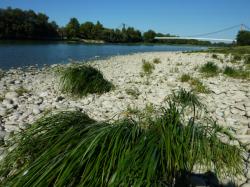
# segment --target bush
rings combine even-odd
[[[201,72],[206,74],[208,76],[214,76],[218,74],[219,73],[219,69],[217,65],[215,63],[211,62],[207,62],[207,63],[203,65],[200,69]]]
[[[101,94],[110,91],[113,87],[112,83],[109,82],[105,79],[100,71],[92,67],[88,66],[71,66],[73,67],[69,67],[62,71],[62,74],[60,82],[61,88],[63,92],[70,94],[74,96],[78,96],[79,97],[87,95],[88,93],[93,94],[91,93],[96,93]]]
[[[175,95],[176,101],[168,100],[168,108],[163,109],[161,115],[158,115],[154,118],[125,119],[112,123],[96,122],[80,112],[65,112],[52,115],[48,117],[44,117],[36,122],[25,132],[15,135],[12,143],[17,145],[0,164],[0,175],[7,177],[3,182],[5,186],[151,186],[172,185],[180,176],[189,176],[196,164],[208,170],[213,170],[219,175],[234,175],[241,174],[243,170],[243,148],[228,144],[221,141],[219,137],[223,135],[230,138],[231,141],[236,139],[225,129],[221,128],[213,121],[205,119],[199,119],[198,121],[193,117],[187,121],[183,121],[184,117],[182,112],[185,107],[191,104],[200,106],[196,96],[183,90]]]

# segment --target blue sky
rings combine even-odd
[[[164,33],[177,34],[181,36],[187,36],[219,30],[224,28],[243,23],[250,26],[250,0],[0,0],[0,7],[3,8],[10,6],[14,8],[31,9],[37,12],[42,12],[46,14],[50,17],[50,20],[54,20],[61,26],[66,24],[71,17],[76,17],[80,22],[91,21],[96,22],[98,19],[105,27],[115,28],[119,27],[123,22],[129,25],[144,31],[151,29]],[[235,38],[238,29],[234,29],[234,30],[214,35],[210,37],[231,38]]]

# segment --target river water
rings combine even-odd
[[[192,51],[196,50],[207,49],[205,47],[191,46],[162,45],[138,45],[98,44],[73,44],[58,42],[49,43],[33,42],[0,42],[0,69],[7,69],[27,66],[34,65],[40,66],[61,63],[67,63],[72,60],[81,61],[85,61],[97,58],[103,58],[116,55],[123,55],[140,52],[168,51]]]

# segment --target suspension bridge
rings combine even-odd
[[[250,27],[249,27],[245,24],[238,24],[236,25],[212,32],[205,33],[188,36],[180,36],[170,37],[172,36],[166,37],[155,37],[156,40],[180,40],[184,39],[189,40],[199,40],[204,41],[221,42],[236,42],[236,40],[235,39],[223,38],[219,38],[207,37],[209,36],[213,36],[213,35],[225,32],[232,30],[236,30],[235,29],[243,31],[243,30],[250,31]],[[124,23],[123,23],[117,27],[120,28],[118,29],[128,27],[130,26]],[[145,32],[143,31],[139,30],[143,33]]]
[[[247,25],[243,24],[239,24],[237,25],[236,25],[226,28],[217,31],[206,33],[200,34],[184,37],[155,37],[156,40],[171,40],[182,39],[193,40],[191,39],[198,40],[206,41],[219,42],[236,42],[236,40],[234,39],[216,38],[206,37],[216,34],[221,33],[235,29],[240,29],[241,31],[246,30],[250,31],[250,29]]]

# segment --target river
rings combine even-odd
[[[24,42],[0,42],[0,69],[8,69],[12,68],[23,67],[32,65],[39,66],[61,63],[67,63],[72,60],[81,61],[85,61],[98,58],[103,58],[116,55],[123,55],[140,52],[168,51],[190,51],[197,50],[206,49],[205,47],[191,46],[162,45],[135,45],[101,44],[77,44],[79,43],[72,44],[60,42],[46,43],[48,42]]]

